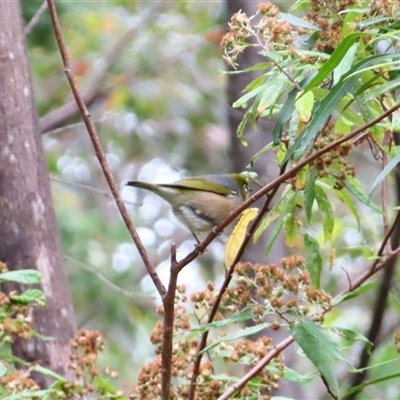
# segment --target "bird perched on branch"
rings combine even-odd
[[[189,228],[198,243],[199,241],[196,234],[203,233],[211,230],[215,226],[219,225],[226,217],[248,198],[248,187],[249,173],[239,174],[238,173],[220,175],[216,174],[185,178],[169,184],[155,184],[139,181],[128,181],[126,185],[140,188],[148,190],[156,194],[169,203],[172,207],[173,212],[182,223]]]

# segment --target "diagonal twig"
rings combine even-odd
[[[68,52],[64,41],[60,25],[54,0],[47,0],[51,19],[57,42],[64,66],[64,70],[71,88],[73,95],[78,106],[94,148],[96,156],[99,162],[122,217],[143,261],[150,276],[155,286],[161,297],[165,296],[166,290],[160,279],[134,226],[129,216],[110,169],[104,152],[87,108],[83,99],[77,86],[75,78],[71,70],[71,65]]]

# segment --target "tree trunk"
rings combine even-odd
[[[14,343],[13,350],[15,355],[27,361],[39,361],[41,365],[66,376],[69,359],[69,343],[74,334],[75,328],[73,309],[67,278],[64,269],[49,183],[36,110],[34,104],[33,90],[30,78],[20,5],[19,1],[1,1],[0,6],[0,222],[0,261],[5,262],[10,270],[16,270],[30,268],[37,269],[42,275],[41,287],[47,299],[47,307],[34,312],[34,329],[42,335],[52,337],[53,341],[44,341],[37,339],[26,341],[19,340]],[[48,386],[50,382],[44,375],[34,376],[38,384],[42,387]],[[13,285],[13,289],[24,290],[20,285]]]

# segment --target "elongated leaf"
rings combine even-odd
[[[375,281],[371,281],[366,284],[361,286],[354,290],[340,297],[334,299],[333,301],[333,305],[335,306],[343,302],[356,297],[365,292],[369,290],[375,286],[377,282],[374,280]]]
[[[267,81],[268,82],[265,82],[261,85],[252,90],[241,97],[236,101],[233,103],[233,107],[236,108],[246,106],[248,101],[256,96],[260,93],[261,93],[269,87],[272,84]]]
[[[304,202],[307,219],[308,222],[312,221],[311,220],[312,213],[312,209],[315,198],[315,183],[317,176],[317,171],[315,167],[311,167],[309,171],[309,172],[306,185],[304,191]]]
[[[349,49],[336,68],[334,69],[333,74],[334,78],[333,81],[335,85],[340,79],[343,75],[349,71],[352,65],[355,58],[356,52],[358,47],[358,43],[354,43]]]
[[[349,93],[356,80],[354,77],[351,79],[347,80],[342,77],[338,84],[334,86],[315,108],[313,112],[314,117],[298,137],[293,145],[287,153],[285,161],[289,160],[290,154],[295,154],[294,158],[297,161],[303,156],[309,145],[319,131],[323,128],[328,117],[330,117],[334,112],[337,105],[342,98]]]
[[[0,281],[15,282],[26,284],[36,284],[40,283],[41,275],[39,271],[31,269],[26,269],[22,270],[18,270],[5,272],[0,274]]]
[[[294,246],[296,241],[297,235],[296,226],[295,209],[294,209],[290,212],[289,212],[284,220],[283,228],[285,232],[284,236],[286,245],[290,248]]]
[[[265,255],[267,255],[271,249],[277,237],[281,231],[286,217],[290,212],[294,212],[294,209],[296,205],[295,201],[296,197],[296,192],[291,189],[289,189],[284,196],[283,200],[279,203],[280,207],[279,208],[280,215],[270,235],[266,246]]]
[[[323,268],[323,261],[318,242],[311,236],[305,232],[303,232],[304,243],[306,248],[306,265],[307,269],[310,273],[312,283],[315,288],[320,288],[320,284],[321,276]]]
[[[274,145],[279,145],[280,143],[284,125],[291,117],[295,109],[294,105],[296,97],[298,91],[296,87],[290,91],[286,100],[277,116],[275,124],[273,129],[271,133],[274,141]]]
[[[35,289],[29,289],[18,295],[11,295],[10,298],[14,303],[16,303],[28,305],[34,303],[44,306],[46,305],[46,299],[44,294],[41,290]]]
[[[203,353],[217,346],[222,342],[226,342],[241,339],[248,336],[253,335],[267,328],[271,324],[267,323],[263,323],[263,324],[253,326],[234,333],[229,335],[223,336],[222,336],[218,339],[205,348],[202,352]]]
[[[366,344],[367,352],[369,353],[372,346],[372,342],[367,338],[358,332],[347,328],[337,327],[330,327],[331,330],[335,330],[340,331],[345,340],[352,341],[350,342],[360,341]]]
[[[388,375],[372,380],[365,382],[362,384],[358,386],[353,387],[341,398],[344,399],[350,395],[361,390],[366,387],[371,385],[375,385],[376,383],[385,382],[391,380],[396,379],[400,377],[400,372],[394,374]]]
[[[311,382],[313,379],[311,375],[312,374],[302,375],[300,374],[296,371],[292,369],[285,366],[284,367],[283,369],[280,369],[275,366],[270,364],[271,365],[267,365],[266,369],[275,373],[282,377],[282,378],[293,382],[304,383]]]
[[[290,23],[291,25],[308,29],[313,30],[319,31],[320,30],[319,26],[308,22],[293,15],[294,14],[280,13],[278,17],[279,19],[283,19]]]
[[[304,89],[305,93],[306,92],[323,82],[326,77],[328,77],[339,64],[345,56],[357,39],[361,36],[367,35],[367,33],[355,32],[348,35],[341,41],[339,45],[332,54],[329,60],[319,69],[317,74],[311,81]]]
[[[288,79],[274,79],[270,84],[260,95],[260,99],[257,105],[257,109],[255,113],[255,117],[261,113],[266,109],[270,107],[277,102],[282,94],[286,90],[289,85]]]
[[[263,232],[268,228],[271,223],[279,217],[281,213],[280,210],[280,204],[282,200],[281,198],[281,201],[277,203],[267,215],[261,223],[254,234],[253,238],[253,242],[256,243]]]
[[[298,114],[301,121],[302,122],[306,123],[310,120],[311,116],[311,114],[314,102],[314,95],[312,91],[308,91],[304,96],[300,96],[296,101],[295,104],[295,108]]]
[[[369,57],[359,62],[349,70],[346,74],[342,76],[339,82],[333,86],[326,96],[322,99],[318,106],[314,107],[313,115],[315,115],[310,122],[298,137],[293,145],[287,152],[284,162],[288,161],[295,153],[294,159],[297,161],[301,158],[312,141],[325,124],[326,120],[333,114],[340,100],[350,92],[354,85],[357,75],[364,66],[374,65],[378,60],[387,57],[386,53]]]
[[[334,357],[343,360],[344,358],[340,352],[338,346],[324,331],[321,327],[305,317],[301,317],[301,323],[290,324],[289,328],[295,340],[325,380],[332,392],[337,395],[339,394],[339,385],[334,372],[331,357]]]
[[[400,87],[400,78],[394,80],[386,82],[386,83],[375,87],[367,92],[363,98],[363,102],[366,102],[371,99],[374,99],[380,96],[385,93],[387,93]]]
[[[27,398],[25,399],[42,398],[49,393],[49,389],[45,389],[47,390],[28,391],[11,395],[9,396],[3,397],[3,399],[1,400],[19,400]]]
[[[225,245],[225,252],[224,263],[226,270],[230,269],[245,238],[247,231],[248,226],[251,221],[257,216],[258,208],[250,208],[245,210],[244,210],[239,220],[235,226]]]
[[[62,381],[63,382],[67,382],[67,379],[63,377],[55,372],[48,369],[39,365],[36,365],[32,367],[32,371],[33,370],[42,374],[50,377],[56,380]]]
[[[258,159],[261,155],[270,150],[274,147],[272,142],[265,146],[254,155],[248,167],[248,168],[252,168],[254,164]]]
[[[380,185],[387,176],[397,165],[400,161],[400,147],[398,147],[395,156],[388,162],[384,168],[379,174],[375,180],[369,192],[369,196],[372,196],[371,195],[376,188],[376,187]]]
[[[249,309],[244,309],[233,315],[232,317],[217,321],[207,324],[191,328],[190,333],[188,337],[190,339],[196,336],[212,329],[216,329],[231,325],[237,323],[247,321],[254,318],[254,313]]]
[[[324,191],[321,187],[317,186],[315,188],[315,197],[320,211],[324,213],[325,217],[323,221],[323,226],[325,241],[331,240],[332,233],[334,228],[334,222],[333,211],[330,203]]]
[[[358,231],[360,228],[360,218],[357,207],[356,206],[348,191],[344,189],[336,190],[338,189],[332,189],[332,192],[338,196],[343,202],[356,219]]]
[[[351,176],[348,176],[345,182],[345,186],[347,190],[361,201],[361,202],[380,214],[382,214],[382,210],[371,200],[364,190],[361,184],[358,180]]]

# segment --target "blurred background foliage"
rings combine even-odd
[[[228,18],[223,1],[200,2],[191,0],[162,2],[110,0],[98,2],[74,1],[57,3],[62,28],[79,85],[88,103],[112,171],[126,201],[139,233],[163,281],[167,283],[170,244],[177,242],[179,259],[194,247],[194,241],[190,234],[176,222],[167,204],[154,195],[124,186],[124,181],[137,179],[158,182],[168,182],[184,176],[231,171],[233,161],[229,160],[230,136],[227,120],[229,107],[226,98],[227,76],[218,71],[226,69],[219,44]],[[72,98],[54,39],[49,17],[46,12],[27,38],[30,61],[38,108],[44,133],[43,137],[52,183],[53,195],[73,298],[78,326],[100,331],[107,342],[103,363],[119,371],[119,387],[128,390],[136,379],[138,369],[155,356],[149,340],[149,332],[158,318],[154,305],[159,303],[156,293],[111,197],[85,128],[77,115],[65,111],[64,107]],[[358,203],[363,224],[359,231],[356,222],[337,198],[331,198],[335,214],[335,228],[332,241],[324,244],[322,218],[310,228],[314,237],[319,237],[324,264],[323,288],[334,293],[348,284],[348,277],[358,276],[368,266],[368,250],[376,247],[382,232],[382,221],[379,215]],[[223,241],[216,240],[203,256],[181,272],[180,281],[189,286],[189,291],[200,290],[205,282],[210,279],[220,282],[223,276]],[[370,298],[349,302],[329,314],[328,323],[362,331],[367,327],[374,298],[371,293]],[[353,162],[364,167],[357,174],[367,191],[381,164],[361,148]],[[374,362],[382,362],[395,356],[391,338],[395,317],[389,319],[384,331],[386,344],[375,354]],[[27,0],[22,2],[25,21],[30,20],[42,2]],[[390,389],[380,388],[384,392],[399,393],[399,388],[393,384]],[[302,243],[296,243],[293,251],[301,247]],[[113,289],[104,278],[118,287]],[[380,370],[373,378],[388,371]],[[334,268],[328,264],[334,259]]]
[[[185,254],[195,246],[192,236],[174,220],[167,204],[154,195],[123,186],[125,181],[135,179],[163,182],[189,175],[230,171],[229,146],[225,93],[226,77],[217,71],[225,68],[219,43],[226,20],[223,2],[172,1],[164,2],[131,2],[110,0],[99,2],[57,2],[60,21],[78,82],[83,93],[91,92],[90,111],[115,178],[119,183],[141,237],[165,282],[168,277],[168,258],[172,239],[178,244],[178,255]],[[43,137],[51,177],[55,205],[78,324],[101,332],[108,343],[104,363],[119,370],[121,382],[132,385],[140,367],[153,355],[148,336],[156,318],[154,304],[159,302],[136,249],[108,193],[107,186],[86,131],[78,116],[59,119],[46,127]],[[72,99],[55,43],[48,13],[44,14],[27,38],[30,62],[40,117],[46,117]],[[204,281],[222,273],[222,242],[218,240],[201,260],[202,269],[197,261],[180,278],[198,290]],[[29,21],[40,6],[40,1],[22,1],[25,22]],[[98,277],[97,273],[132,295],[113,290]]]

